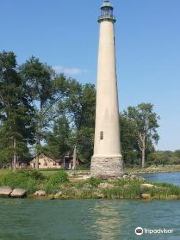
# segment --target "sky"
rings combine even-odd
[[[110,0],[114,7],[114,14],[117,20],[115,25],[118,86],[120,105],[121,112],[129,106],[135,106],[142,102],[154,104],[154,109],[161,118],[159,122],[160,127],[158,131],[160,139],[156,149],[161,150],[173,150],[180,149],[180,111],[179,107],[180,103],[180,13],[179,15],[180,4],[180,0]],[[19,64],[24,63],[29,57],[33,55],[50,65],[59,72],[63,72],[69,77],[75,78],[82,83],[91,83],[96,84],[96,77],[98,46],[99,28],[97,21],[100,12],[99,8],[104,0],[32,0],[28,1],[22,0],[0,0],[0,51],[14,51],[16,55]]]

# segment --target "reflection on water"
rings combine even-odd
[[[119,236],[122,223],[126,223],[127,225],[127,217],[125,214],[125,210],[124,208],[125,202],[122,201],[120,206],[116,201],[97,201],[94,206],[93,211],[93,213],[98,217],[91,228],[95,230],[97,232],[99,239],[115,239]]]
[[[140,238],[147,240],[180,240],[180,201],[156,201],[144,202],[140,200],[81,200],[59,201],[35,201],[24,199],[0,199],[0,240],[135,240]],[[171,182],[178,184],[180,180],[180,173],[173,173],[171,174],[157,174],[149,175],[149,180],[160,181]],[[173,234],[168,235],[162,234],[148,234],[141,236],[135,236],[135,229],[138,227],[153,229],[163,229],[165,228],[174,230]]]
[[[166,228],[174,230],[174,233],[170,235],[158,234],[159,235],[153,234],[154,235],[147,234],[141,239],[150,240],[180,240],[180,201],[158,201],[144,202],[140,200],[133,200],[129,201],[125,200],[84,200],[56,201],[32,201],[23,199],[21,200],[0,199],[0,240],[122,240],[133,240],[139,239],[140,236],[135,236],[135,228],[139,227],[153,229]]]

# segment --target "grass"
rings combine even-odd
[[[55,193],[59,188],[61,184],[68,181],[68,177],[67,173],[63,171],[53,172],[48,176],[44,174],[40,171],[32,170],[19,170],[15,172],[7,171],[3,172],[1,169],[0,174],[0,186],[8,186],[14,189],[15,188],[23,188],[28,190],[26,191],[30,194],[34,193],[36,191],[41,189],[46,190],[48,194]]]
[[[180,187],[176,186],[172,184],[160,183],[153,183],[154,187],[150,188],[141,186],[145,182],[142,180],[135,180],[123,179],[111,181],[103,180],[93,178],[87,179],[89,180],[74,181],[68,178],[67,172],[61,170],[55,171],[48,171],[24,170],[20,170],[16,172],[12,172],[8,170],[0,170],[0,186],[9,186],[12,188],[24,188],[28,190],[28,195],[32,195],[36,190],[45,190],[48,195],[52,195],[56,193],[61,192],[61,199],[94,199],[98,198],[111,199],[142,199],[142,194],[149,194],[150,199],[180,199]]]

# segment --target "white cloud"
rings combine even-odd
[[[58,66],[53,66],[53,68],[55,71],[63,73],[69,75],[78,75],[87,71],[85,69],[73,68],[68,68],[61,65],[56,65]]]

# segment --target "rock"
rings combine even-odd
[[[62,191],[59,192],[54,195],[54,199],[57,199],[61,197],[62,195]]]
[[[93,198],[100,199],[104,198],[104,196],[101,192],[97,191],[99,192],[95,192],[93,196],[95,197]]]
[[[105,196],[104,195],[99,193],[98,195],[97,193],[97,198],[100,199],[101,199]]]
[[[75,177],[72,177],[68,180],[71,182],[82,182],[91,178],[91,176],[89,175],[79,175]]]
[[[7,186],[2,186],[4,187],[0,187],[0,196],[4,196],[4,197],[8,196],[12,193],[12,189],[11,188]]]
[[[126,184],[122,187],[125,189],[129,189],[130,185],[128,184]]]
[[[122,171],[123,169],[123,162],[121,157],[120,156],[114,157],[109,157],[93,156],[91,160],[91,176],[95,178],[98,178],[106,180],[107,179],[117,179]]]
[[[114,185],[106,183],[100,183],[98,186],[98,188],[103,189],[110,189],[114,188]]]
[[[123,173],[122,176],[123,176],[127,175],[128,177],[129,173]]]
[[[138,180],[140,180],[144,181],[146,180],[142,177],[138,175],[132,175],[127,173],[123,173],[125,174],[121,177],[124,179]]]
[[[89,175],[85,175],[81,178],[84,180],[90,179],[92,177]]]
[[[123,175],[123,179],[129,179],[131,177],[128,175]]]
[[[10,195],[12,197],[18,197],[16,198],[20,197],[18,198],[26,196],[27,190],[18,188],[16,189],[14,189]]]
[[[55,199],[53,194],[49,195],[45,198],[49,200],[54,200]]]
[[[42,190],[39,190],[35,192],[34,195],[35,196],[42,197],[46,196],[46,192]]]
[[[130,175],[130,179],[138,179],[140,178],[136,175]]]
[[[83,187],[83,190],[87,190],[92,189],[92,187],[89,183],[85,183]]]
[[[154,185],[150,184],[142,184],[141,186],[144,188],[151,188],[156,187]]]
[[[144,199],[151,199],[151,195],[149,194],[143,194],[140,196]]]

